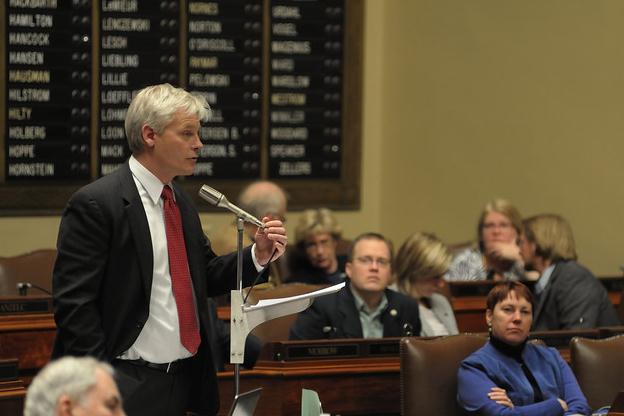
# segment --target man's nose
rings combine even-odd
[[[201,149],[203,146],[203,144],[199,135],[196,135],[195,138],[195,140],[193,144],[193,148],[197,150]]]

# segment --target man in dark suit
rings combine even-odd
[[[214,296],[235,288],[236,254],[216,257],[203,233],[198,214],[187,195],[172,181],[177,175],[192,175],[202,143],[199,137],[200,121],[207,118],[209,109],[205,99],[166,84],[144,88],[132,100],[124,123],[132,157],[118,170],[82,188],[72,196],[63,214],[57,243],[58,253],[53,276],[54,310],[58,332],[52,356],[73,355],[88,355],[113,363],[128,415],[183,415],[188,411],[204,414],[215,414],[218,407],[217,383],[210,350],[207,296]],[[259,229],[253,246],[245,249],[243,277],[253,278],[272,257],[277,259],[283,253],[287,240],[282,221],[263,218],[265,228]]]
[[[527,270],[535,270],[541,274],[534,287],[536,298],[533,321],[533,330],[554,330],[619,325],[619,319],[604,287],[589,270],[576,262],[577,257],[574,240],[571,228],[567,221],[560,216],[553,214],[541,214],[523,220],[523,229],[520,239],[520,251]]]
[[[391,243],[379,234],[366,232],[355,239],[346,265],[347,285],[337,293],[316,299],[310,308],[300,314],[290,331],[290,339],[359,338],[371,338],[394,337],[419,334],[421,329],[418,304],[416,300],[387,288],[391,281],[392,248]]]

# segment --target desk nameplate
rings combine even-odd
[[[333,341],[327,340],[280,342],[273,344],[271,358],[276,361],[286,361],[347,358],[394,356],[398,356],[399,352],[399,338],[385,338],[387,339],[363,340],[337,340]]]
[[[18,359],[2,359],[0,362],[0,382],[14,381],[18,379]]]
[[[52,301],[51,297],[40,297],[18,296],[16,297],[0,297],[0,316],[9,315],[41,313],[52,313]]]

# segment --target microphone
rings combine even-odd
[[[330,326],[323,326],[322,329],[323,334],[327,337],[332,337],[332,333],[333,335],[336,331],[336,327]]]
[[[227,198],[222,193],[207,185],[203,185],[198,193],[200,197],[215,206],[228,209],[238,217],[249,223],[253,224],[263,229],[264,224],[254,216],[235,205],[229,202]]]
[[[27,296],[29,287],[30,288],[34,288],[39,290],[51,296],[52,296],[52,294],[49,290],[45,289],[40,286],[33,284],[29,282],[17,282],[16,287],[20,296]]]

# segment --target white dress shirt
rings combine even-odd
[[[153,174],[132,156],[129,160],[129,166],[146,214],[150,233],[153,258],[153,274],[150,297],[149,316],[142,330],[132,346],[118,358],[132,360],[141,358],[152,363],[165,363],[189,357],[193,355],[181,344],[177,308],[171,285],[171,277],[169,269],[168,252],[163,207],[163,201],[161,197],[164,184]],[[255,255],[255,243],[252,249],[252,260],[259,273],[263,268],[258,262]],[[197,318],[197,305],[195,304],[196,320]]]
[[[120,358],[127,359],[136,359],[141,358],[152,363],[165,363],[188,357],[193,355],[181,345],[178,316],[176,304],[172,289],[169,267],[167,241],[164,218],[163,203],[161,195],[164,184],[132,156],[129,161],[129,166],[139,193],[147,217],[150,233],[153,257],[153,272],[148,319],[134,343]],[[197,304],[195,310],[197,315]]]

